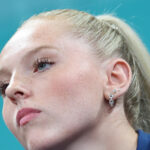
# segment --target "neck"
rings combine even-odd
[[[100,119],[97,122],[94,128],[93,128],[81,137],[75,142],[68,147],[67,150],[92,150],[136,150],[137,146],[137,138],[138,138],[137,134],[132,127],[131,127],[126,118],[125,115],[123,107],[124,106],[120,107],[115,106],[118,108],[114,108],[111,113],[107,110],[103,110],[103,113],[101,112],[102,115],[98,115]]]

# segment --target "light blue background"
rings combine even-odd
[[[149,30],[150,24],[150,1],[148,0],[0,0],[0,51],[2,48],[9,39],[13,34],[22,22],[34,14],[36,14],[42,11],[45,11],[55,9],[59,9],[68,8],[82,10],[93,14],[96,15],[104,13],[115,13],[117,16],[122,18],[126,20],[137,32],[140,36],[147,47],[149,50],[150,48],[150,28]],[[24,149],[19,143],[16,139],[7,128],[4,123],[1,114],[0,119],[0,150],[22,150]],[[2,107],[3,103],[1,99],[0,100],[0,110],[2,110]]]

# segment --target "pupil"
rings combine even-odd
[[[41,69],[47,65],[44,63],[40,63],[39,66],[40,70]]]

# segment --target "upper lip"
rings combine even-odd
[[[21,109],[17,112],[16,119],[18,125],[20,125],[20,120],[25,116],[31,113],[40,113],[41,111],[37,109],[31,108],[23,108]]]

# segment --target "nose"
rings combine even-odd
[[[5,93],[6,97],[8,97],[11,101],[12,102],[15,104],[17,104],[20,100],[24,100],[31,96],[31,92],[29,88],[29,86],[27,86],[27,82],[24,82],[26,81],[20,78],[15,79],[17,78],[13,79],[14,80],[10,82],[8,87],[6,89]]]

